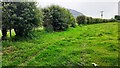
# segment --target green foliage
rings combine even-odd
[[[8,27],[6,28],[11,28],[12,27],[14,23],[13,18],[13,14],[15,13],[14,9],[17,7],[13,4],[15,3],[9,2],[2,2],[2,12],[3,10],[2,15],[2,23],[3,21],[2,25]]]
[[[115,15],[115,17],[113,17],[117,20],[120,20],[120,15]]]
[[[37,27],[41,24],[42,20],[42,16],[43,18],[42,13],[36,6],[36,3],[34,2],[2,2],[3,6],[2,4],[3,8],[3,11],[5,11],[1,14],[3,15],[2,17],[3,21],[3,25],[7,27],[9,29],[10,27],[10,29],[14,28],[16,35],[17,36],[22,36],[26,37],[28,36],[30,31],[35,27]]]
[[[17,8],[16,11],[17,12],[16,15],[16,20],[15,18],[16,22],[14,23],[14,27],[16,34],[16,35],[21,36],[27,36],[29,33],[31,29],[32,31],[32,28],[39,26],[42,21],[42,17],[41,12],[39,12],[37,7],[36,6],[35,2],[24,2],[22,3],[16,3]]]
[[[92,24],[93,20],[92,17],[87,17],[87,24]]]
[[[13,2],[2,2],[2,12],[3,10],[2,15],[2,39],[6,39],[5,38],[7,34],[7,31],[9,28],[10,32],[13,27],[14,22],[13,17],[14,12],[15,13],[14,9],[16,9],[16,7]],[[10,34],[11,36],[11,33]]]
[[[78,25],[83,24],[87,24],[87,20],[86,16],[78,16],[76,19],[76,20],[78,24]]]
[[[103,19],[97,18],[93,18],[93,22],[94,24],[99,23],[103,23]]]
[[[55,5],[53,5],[49,7],[43,9],[44,15],[44,20],[43,25],[46,29],[47,27],[47,30],[51,28],[52,29],[54,30],[52,31],[58,31],[65,30],[70,26],[74,27],[75,25],[75,20],[71,13],[69,12],[70,11],[62,7]]]
[[[117,19],[115,19],[111,18],[111,20],[110,18],[108,22],[117,22]]]
[[[112,18],[111,19],[107,19],[95,18],[84,16],[78,16],[76,19],[76,20],[78,24],[78,25],[83,24],[93,24],[102,23],[105,22],[103,23],[112,22],[116,22],[116,20]]]

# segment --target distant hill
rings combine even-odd
[[[80,15],[85,15],[83,14],[82,13],[72,9],[68,9],[73,15],[75,18]]]

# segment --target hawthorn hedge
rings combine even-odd
[[[107,19],[95,18],[84,16],[78,16],[76,19],[76,21],[78,25],[83,24],[92,24],[103,23],[112,22],[116,22],[116,19]]]

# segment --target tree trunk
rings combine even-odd
[[[5,40],[7,35],[7,28],[4,26],[2,26],[2,40]]]
[[[23,32],[22,29],[18,28],[14,28],[14,30],[16,34],[16,36],[21,37],[23,36]]]

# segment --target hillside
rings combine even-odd
[[[118,64],[118,38],[117,40],[118,34],[118,23],[116,22],[112,23],[110,23],[94,24],[90,25],[78,26],[75,28],[71,28],[67,30],[62,32],[58,32],[48,33],[44,31],[38,30],[37,29],[34,33],[36,36],[36,38],[32,39],[16,41],[3,41],[2,48],[3,54],[2,58],[3,62],[2,61],[3,66],[24,66],[28,65],[29,66],[50,66],[48,65],[61,66],[65,65],[72,66],[92,66],[92,63],[95,63],[99,65],[100,66],[117,66]]]
[[[83,14],[82,13],[72,9],[69,9],[69,10],[73,15],[75,18],[80,15],[85,15]]]

